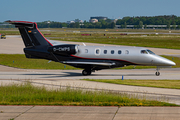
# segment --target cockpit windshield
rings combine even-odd
[[[152,54],[156,54],[151,51],[152,50],[147,49],[145,50],[141,50],[141,54],[149,54],[147,53]]]
[[[156,54],[150,50],[147,49],[148,53],[151,54]]]

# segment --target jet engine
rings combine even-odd
[[[64,45],[59,45],[53,46],[48,48],[48,52],[55,53],[53,54],[65,55],[69,55],[78,53],[78,45],[66,44]]]

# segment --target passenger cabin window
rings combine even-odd
[[[95,53],[96,55],[100,55],[100,49],[98,47],[96,50],[95,48]]]
[[[114,54],[114,50],[111,50],[111,54]]]
[[[145,50],[141,50],[141,54],[147,54],[149,53]]]
[[[126,49],[125,54],[129,54],[129,51],[127,50]]]
[[[96,54],[99,54],[100,52],[100,50],[98,48],[96,51]]]
[[[121,50],[118,50],[118,54],[121,54]]]
[[[85,53],[88,53],[88,49],[85,49]]]
[[[104,50],[104,54],[107,54],[107,50]]]

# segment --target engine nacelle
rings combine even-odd
[[[51,52],[55,54],[64,55],[69,55],[78,53],[78,45],[64,44],[66,45],[61,45],[53,46],[48,48],[48,52]]]

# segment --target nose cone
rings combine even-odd
[[[174,66],[177,64],[172,61],[167,59],[160,56],[156,56],[155,58],[154,56],[154,62],[152,62],[158,66]]]
[[[164,60],[163,62],[165,65],[166,66],[175,66],[176,64],[176,63],[167,59],[168,60]]]

